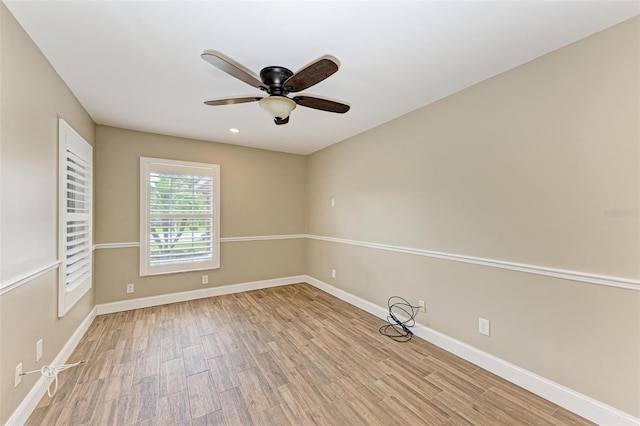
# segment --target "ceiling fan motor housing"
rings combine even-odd
[[[288,92],[283,86],[284,82],[293,75],[292,71],[286,68],[278,66],[270,66],[262,69],[260,73],[260,77],[263,83],[269,87],[268,92],[271,95],[278,95],[285,96]]]

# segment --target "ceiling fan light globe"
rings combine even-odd
[[[292,100],[286,97],[282,96],[273,95],[260,99],[259,103],[260,107],[264,109],[272,118],[277,119],[275,118],[283,119],[287,118],[291,112],[297,107],[296,103]]]

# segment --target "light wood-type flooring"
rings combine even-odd
[[[585,425],[591,423],[478,367],[417,338],[407,343],[395,342],[379,334],[378,329],[383,321],[307,284],[293,285],[97,316],[68,362],[86,360],[86,364],[61,372],[58,392],[51,398],[45,395],[29,419],[28,425],[313,425],[420,425]]]

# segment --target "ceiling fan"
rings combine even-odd
[[[288,124],[290,114],[297,105],[335,113],[345,113],[349,110],[350,106],[337,101],[304,95],[287,97],[288,94],[304,90],[320,82],[335,73],[338,69],[338,63],[329,56],[323,56],[295,73],[286,68],[279,66],[271,66],[261,69],[259,78],[249,70],[221,53],[216,51],[206,50],[200,55],[204,60],[217,68],[242,81],[267,93],[269,96],[253,96],[211,100],[203,102],[210,106],[235,104],[258,101],[261,107],[272,116],[276,125]]]

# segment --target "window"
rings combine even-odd
[[[141,276],[219,268],[219,165],[140,157],[140,189],[141,197],[140,220],[140,272]]]
[[[93,213],[92,198],[92,147],[63,120],[59,119],[59,254],[61,262],[59,273],[58,315],[62,317],[91,288],[92,274],[92,217]]]

